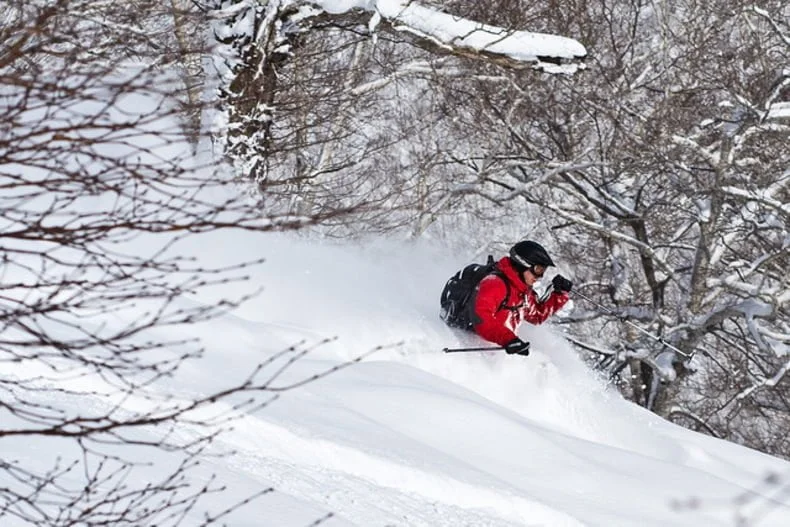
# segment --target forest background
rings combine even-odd
[[[181,360],[161,363],[141,358],[162,344],[122,345],[123,340],[148,329],[212,316],[212,309],[166,310],[178,294],[207,284],[186,274],[198,271],[156,255],[122,255],[106,250],[133,233],[187,233],[231,226],[263,230],[298,230],[306,236],[352,238],[384,233],[408,239],[431,238],[455,249],[460,261],[479,261],[526,237],[545,244],[578,293],[571,312],[557,321],[591,366],[609,377],[626,397],[675,423],[790,460],[790,321],[788,317],[790,246],[790,9],[786,2],[682,1],[425,1],[422,7],[502,28],[502,38],[526,30],[568,37],[584,45],[586,57],[536,56],[523,60],[438,39],[376,9],[376,2],[130,0],[122,6],[97,1],[61,0],[49,2],[10,2],[0,9],[1,139],[4,265],[18,265],[29,279],[2,283],[7,300],[3,361],[48,357],[101,371],[144,373],[149,383]],[[58,320],[81,334],[67,339],[41,322],[57,313],[74,317],[140,298],[163,301],[165,307],[111,336],[73,320]],[[130,423],[122,420],[69,420],[17,395],[17,406],[5,411],[57,434],[82,436]],[[110,190],[125,199],[110,215],[74,204]],[[228,185],[246,189],[250,203],[218,203],[200,197]],[[158,100],[156,115],[125,114],[116,103],[137,97]],[[174,408],[139,422],[164,422],[185,409]],[[3,384],[30,396],[25,382],[4,378]],[[178,118],[179,129],[161,128],[163,114]],[[174,268],[186,276],[177,286],[171,282]],[[104,345],[101,356],[80,353]],[[39,348],[60,349],[57,359]],[[174,145],[170,156],[162,156],[162,146]],[[71,270],[53,278],[52,268]]]
[[[437,2],[425,4],[460,17],[514,30],[526,29],[576,38],[588,50],[583,69],[573,74],[549,74],[529,64],[489,60],[485,55],[438,48],[383,21],[369,31],[370,12],[361,11],[305,18],[295,2],[277,13],[237,11],[220,35],[233,52],[232,78],[223,91],[229,122],[226,147],[239,175],[258,185],[263,210],[324,217],[317,233],[343,237],[390,231],[400,236],[429,237],[453,244],[472,261],[503,252],[517,239],[539,239],[575,282],[575,289],[598,304],[580,300],[562,324],[594,366],[607,372],[630,399],[675,422],[779,456],[789,456],[790,405],[788,299],[790,139],[790,12],[781,1],[745,6],[736,2],[652,2],[630,1],[592,2]]]

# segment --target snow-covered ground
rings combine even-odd
[[[221,379],[242,378],[259,360],[302,340],[308,348],[326,337],[337,339],[317,347],[288,370],[282,382],[303,379],[383,346],[364,361],[288,392],[261,411],[243,417],[217,445],[237,453],[212,466],[220,477],[247,490],[270,485],[277,490],[236,513],[229,525],[303,526],[332,513],[325,526],[502,526],[509,525],[688,526],[790,525],[790,463],[674,426],[622,399],[584,365],[552,325],[523,328],[534,349],[528,358],[495,353],[442,353],[441,348],[480,343],[445,327],[437,318],[437,299],[445,279],[463,262],[464,255],[449,255],[436,245],[378,241],[354,246],[333,245],[281,235],[244,234],[236,236],[212,235],[213,241],[195,244],[203,258],[215,262],[231,256],[264,256],[268,259],[238,291],[262,284],[264,292],[233,314],[200,327],[210,354],[185,373],[183,389],[207,391]]]
[[[200,336],[206,345],[206,358],[190,363],[166,386],[172,394],[206,394],[245,378],[257,364],[296,344],[268,368],[272,373],[302,349],[312,348],[273,383],[277,387],[309,378],[383,346],[362,361],[288,391],[260,410],[243,414],[211,447],[210,453],[231,452],[223,458],[207,457],[191,477],[208,480],[212,474],[229,489],[224,496],[208,495],[205,503],[215,512],[266,487],[275,489],[223,519],[230,526],[306,527],[318,521],[325,526],[661,526],[790,526],[790,463],[677,427],[627,402],[586,367],[552,325],[523,328],[534,349],[528,358],[495,353],[442,353],[442,348],[481,343],[445,327],[437,317],[438,295],[445,280],[465,259],[435,244],[378,241],[340,246],[285,234],[219,233],[198,236],[178,247],[208,265],[266,256],[267,261],[252,271],[250,281],[215,287],[184,302],[208,303],[221,296],[237,296],[262,285],[263,292],[233,313],[205,323],[166,329],[167,337]],[[28,438],[2,441],[3,457],[43,468],[55,456],[79,455],[66,447],[55,452],[43,442]],[[142,478],[170,468],[164,456],[135,477]],[[95,405],[109,404],[98,385],[84,387],[96,392]],[[130,399],[122,403],[138,411],[151,401]],[[200,410],[211,416],[222,410],[225,403]],[[189,517],[187,525],[200,524],[198,517]],[[179,432],[188,438],[192,432],[187,427]]]

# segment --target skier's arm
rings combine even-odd
[[[517,337],[513,328],[508,328],[508,320],[510,313],[507,309],[500,309],[508,293],[507,286],[501,278],[493,275],[481,280],[474,304],[474,323],[476,333],[485,339],[503,346]]]
[[[525,304],[522,316],[523,320],[535,325],[541,324],[553,314],[560,310],[569,300],[569,296],[567,292],[552,291],[548,297],[544,301],[539,301],[534,291],[530,291],[525,297]]]

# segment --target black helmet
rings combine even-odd
[[[522,272],[535,265],[541,265],[546,267],[555,265],[543,246],[533,241],[522,241],[515,244],[511,249],[509,254],[511,261],[518,271]]]

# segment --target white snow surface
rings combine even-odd
[[[746,518],[748,525],[790,525],[790,499],[764,480],[772,474],[790,485],[790,465],[781,460],[672,425],[622,398],[586,367],[558,330],[549,325],[522,327],[524,337],[534,344],[530,357],[511,357],[501,353],[442,353],[443,348],[487,343],[448,328],[438,319],[438,296],[447,277],[466,261],[430,244],[376,241],[358,245],[337,245],[275,235],[260,235],[258,243],[222,238],[223,254],[238,253],[237,246],[253,247],[268,259],[252,282],[265,286],[262,294],[232,316],[214,324],[215,360],[239,368],[296,340],[338,339],[317,349],[290,374],[303,377],[383,345],[401,344],[377,352],[362,362],[293,391],[256,416],[246,416],[238,428],[223,440],[239,451],[228,466],[317,510],[336,513],[327,525],[470,526],[540,525],[553,526],[683,525],[726,526]],[[302,525],[286,508],[269,525]],[[199,368],[205,374],[223,370]]]
[[[790,118],[790,102],[776,102],[771,105],[769,109],[767,119],[775,119]]]
[[[208,349],[205,358],[188,364],[166,387],[174,394],[208,393],[245,378],[258,363],[298,342],[298,350],[335,337],[294,363],[279,380],[280,384],[305,379],[385,345],[360,362],[289,391],[263,409],[245,414],[213,444],[212,452],[231,452],[224,458],[207,457],[192,477],[205,480],[213,473],[229,490],[223,497],[208,495],[207,504],[216,511],[271,485],[275,489],[223,519],[229,526],[305,527],[320,519],[325,526],[711,526],[790,526],[790,463],[678,427],[625,400],[585,366],[552,324],[521,328],[534,347],[530,357],[508,356],[500,352],[443,354],[442,348],[486,344],[475,337],[448,329],[438,318],[438,296],[446,278],[466,261],[437,244],[379,240],[352,244],[320,242],[290,235],[228,232],[199,235],[181,244],[180,250],[198,257],[207,265],[265,256],[268,260],[253,272],[249,282],[224,285],[190,299],[201,304],[263,287],[263,292],[233,313],[205,323],[167,330],[167,336],[200,335]],[[48,457],[45,443],[27,439],[0,441],[4,457],[42,465]],[[83,387],[96,394],[96,405],[109,404],[98,385]],[[151,403],[132,400],[122,402],[131,410]],[[210,415],[226,408],[217,404],[203,411]],[[164,460],[150,468],[153,472],[167,468]],[[57,452],[68,459],[69,449]]]

